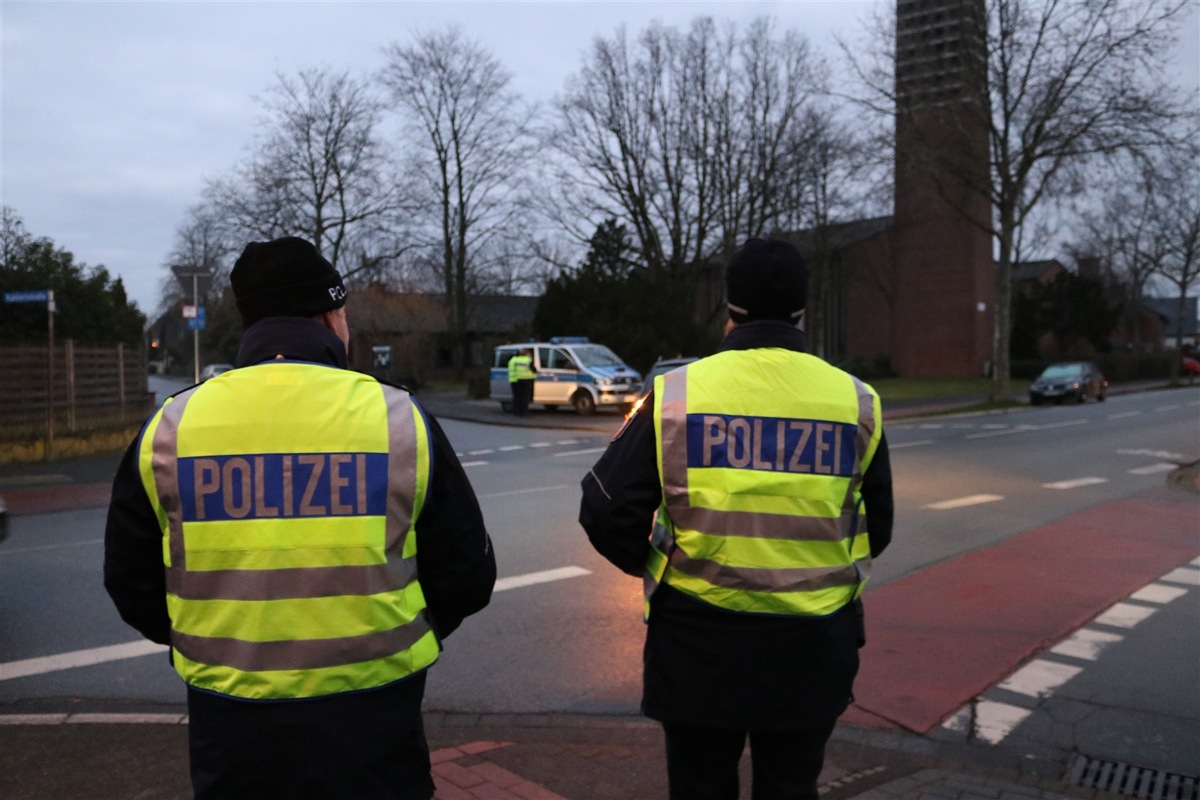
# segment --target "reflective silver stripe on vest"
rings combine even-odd
[[[402,577],[407,571],[398,562],[402,557],[409,529],[412,523],[417,483],[417,441],[413,405],[407,392],[380,384],[386,399],[389,438],[388,449],[388,491],[386,531],[388,562],[396,571],[397,585],[403,585]]]
[[[172,631],[172,645],[189,659],[197,662],[227,666],[244,671],[309,670],[389,657],[410,648],[431,629],[422,615],[412,622],[394,629],[360,636],[329,639],[252,642],[225,638],[197,637]]]
[[[675,550],[669,558],[670,566],[675,570],[722,588],[750,591],[779,593],[793,591],[811,591],[842,586],[856,585],[861,579],[854,565],[812,568],[790,568],[780,567],[762,568],[734,567],[707,560],[690,558],[683,550]]]
[[[179,424],[187,404],[198,387],[194,387],[174,397],[163,408],[151,442],[151,463],[157,497],[166,515],[168,523],[168,540],[171,563],[167,578],[170,583],[172,572],[181,572],[187,567],[182,526],[181,494],[178,483],[177,452],[177,440]]]
[[[803,539],[817,541],[840,541],[846,538],[845,531],[849,524],[849,515],[832,518],[802,517],[793,515],[740,511],[721,511],[673,503],[669,507],[672,522],[679,528],[728,537],[735,536],[755,538],[797,540],[796,527],[799,520],[804,523]]]
[[[673,513],[677,504],[690,504],[687,480],[687,468],[688,460],[686,426],[674,423],[687,418],[686,392],[686,368],[666,373],[663,377],[663,391],[659,403],[662,456],[660,464],[682,464],[683,468],[679,470],[678,485],[668,485],[665,481],[675,479],[663,468],[664,496]],[[666,424],[668,420],[672,421],[671,425]]]
[[[873,395],[866,385],[856,377],[850,376],[854,384],[859,404],[857,430],[855,443],[856,453],[855,471],[848,484],[842,507],[843,533],[849,539],[865,530],[865,517],[858,512],[856,497],[863,481],[863,463],[877,424],[874,413]]]
[[[355,566],[295,568],[268,570],[221,570],[184,572],[170,569],[167,575],[167,591],[183,599],[267,600],[324,597],[340,595],[364,595],[377,594],[405,587],[416,578],[416,565],[407,560],[395,559],[389,554],[387,564]]]

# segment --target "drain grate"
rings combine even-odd
[[[1160,770],[1145,768],[1112,761],[1090,758],[1076,753],[1068,767],[1067,780],[1074,785],[1149,800],[1200,800],[1200,779]]]

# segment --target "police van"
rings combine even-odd
[[[525,350],[530,350],[537,371],[533,401],[551,411],[568,404],[580,415],[592,414],[598,407],[627,408],[636,398],[641,382],[641,374],[626,365],[609,347],[591,342],[585,337],[552,337],[549,341],[506,344],[496,348],[490,373],[490,398],[498,401],[505,412],[511,411],[512,397],[508,374],[508,361]]]

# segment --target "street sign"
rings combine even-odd
[[[181,307],[182,311],[182,317],[185,319],[193,319],[197,317],[197,310],[198,306],[192,305],[184,305]]]
[[[206,321],[205,306],[193,306],[189,307],[185,306],[185,309],[191,308],[193,311],[193,315],[189,317],[185,312],[185,316],[188,321],[187,329],[196,330],[204,330]]]
[[[50,300],[50,292],[45,290],[31,290],[29,291],[13,291],[4,293],[4,301],[7,303],[48,303]]]

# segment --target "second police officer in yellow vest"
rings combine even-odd
[[[513,409],[516,416],[525,416],[533,400],[537,371],[533,361],[532,350],[527,348],[510,358],[507,365],[509,381],[511,387]]]
[[[427,800],[434,792],[421,717],[426,669],[437,660],[442,641],[468,616],[487,605],[495,579],[495,561],[477,502],[453,449],[438,425],[404,390],[347,368],[348,331],[342,278],[309,242],[293,237],[248,245],[234,266],[230,281],[246,328],[234,370],[173,396],[149,422],[118,468],[106,531],[105,584],[123,618],[150,640],[170,644],[173,664],[187,685],[192,780],[196,798],[352,797]]]
[[[749,737],[755,799],[815,798],[825,746],[837,718],[849,705],[862,637],[860,596],[872,561],[890,542],[893,510],[890,469],[878,397],[871,387],[806,352],[805,336],[797,327],[806,303],[807,272],[798,251],[782,240],[750,239],[727,264],[726,283],[730,321],[718,353],[658,377],[649,396],[584,480],[580,521],[597,550],[626,573],[644,577],[647,624],[642,711],[664,725],[670,792],[672,800],[725,800],[738,796],[738,760]]]

